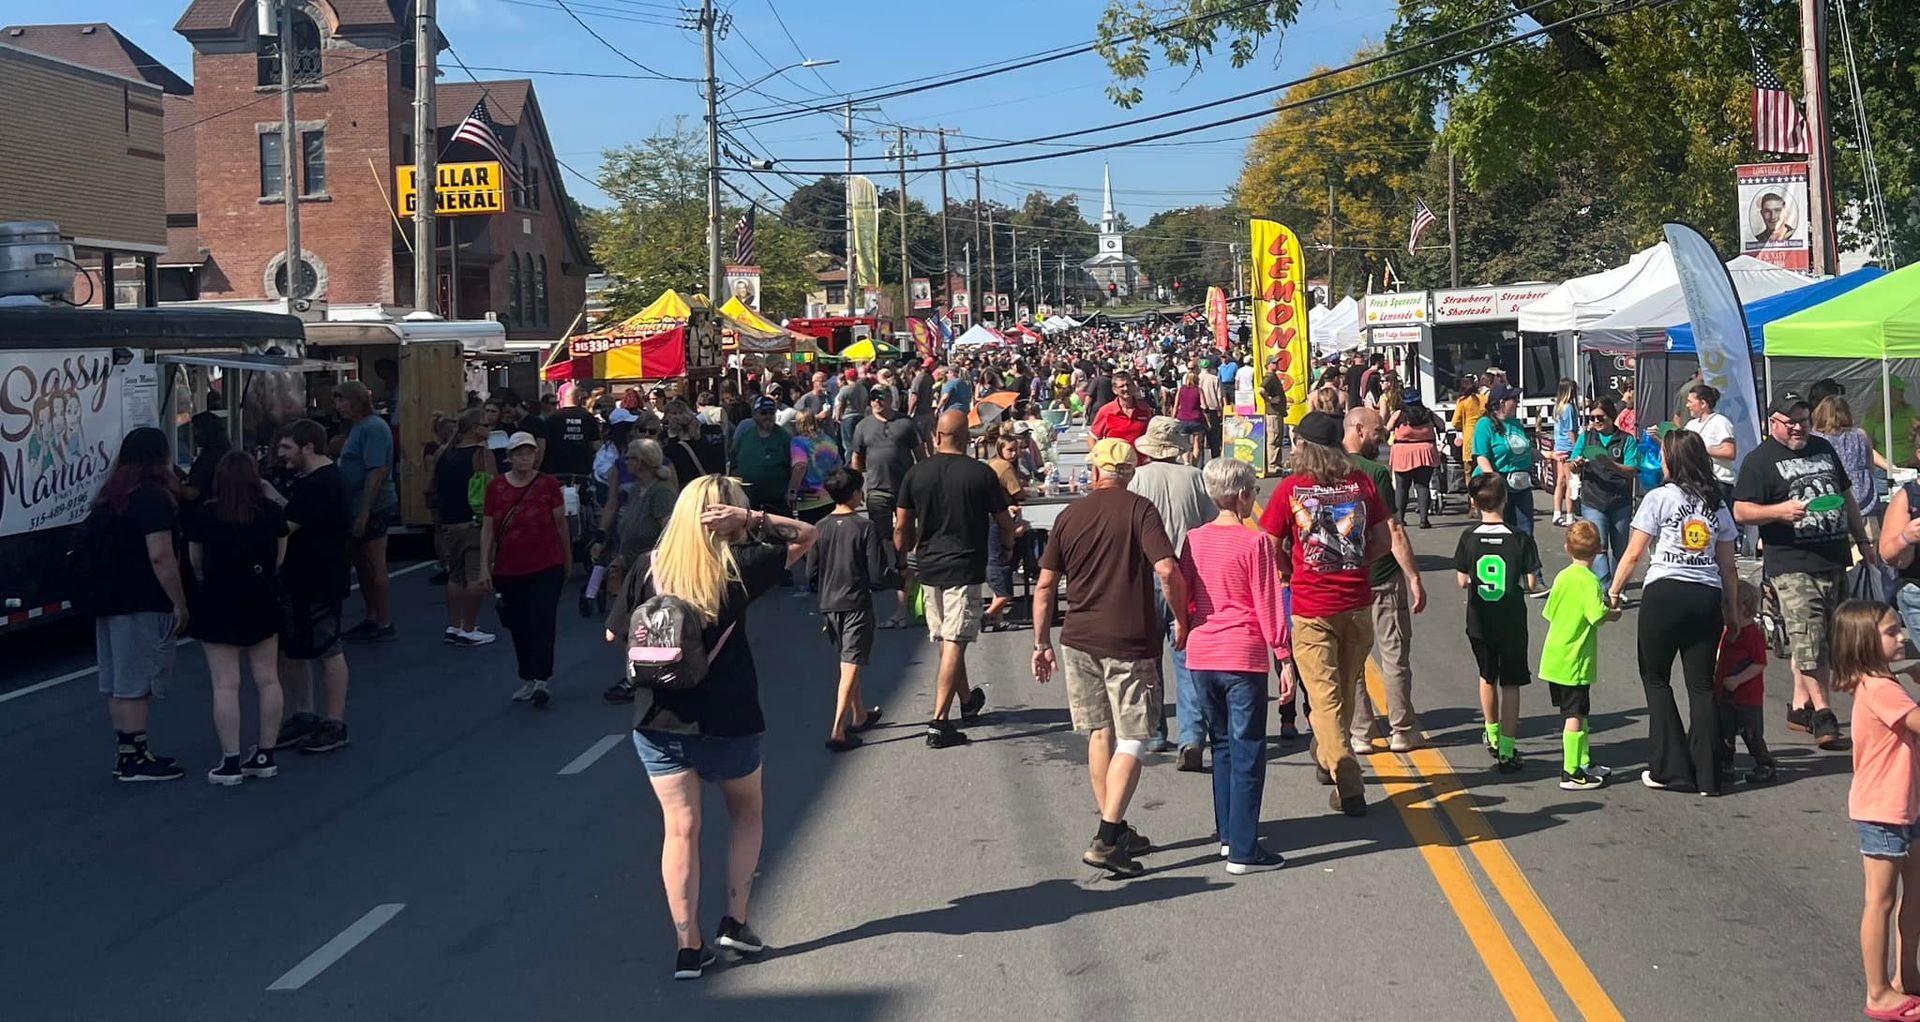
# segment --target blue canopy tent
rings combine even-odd
[[[1752,353],[1757,356],[1763,354],[1763,332],[1766,324],[1827,301],[1885,275],[1885,270],[1871,266],[1748,303],[1744,307]],[[1669,354],[1692,354],[1696,352],[1693,330],[1689,322],[1667,328]]]

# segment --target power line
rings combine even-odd
[[[281,87],[257,98],[174,127],[165,129],[162,134],[171,134],[177,131],[185,130],[266,102],[277,101],[287,89],[324,80],[387,55],[411,43],[410,39],[377,50],[365,57],[340,65],[311,78],[297,80],[291,84],[283,83]]]
[[[1270,108],[1132,139],[1089,145],[1045,154],[966,163],[958,166],[982,168],[1022,164],[1134,146],[1274,115],[1292,109],[1316,104],[1422,74],[1545,34],[1562,27],[1603,17],[1627,13],[1667,0],[1617,0],[1603,8],[1573,16],[1383,76],[1297,100],[1280,102]],[[1168,114],[1095,128],[985,147],[971,147],[968,151],[1012,145],[1029,145],[1172,115]],[[1340,68],[1314,74],[1307,79],[1275,87],[1282,89],[1370,64],[1395,54],[1384,54]],[[1180,112],[1188,112],[1249,98],[1243,95],[1196,106]],[[784,162],[817,162],[797,159]]]
[[[776,4],[771,0],[766,0],[767,7],[781,30],[804,63],[810,59],[798,42],[780,14]],[[817,67],[811,67],[811,71],[821,84],[831,91],[833,87],[826,80]]]
[[[574,6],[596,17],[610,21],[634,23],[658,27],[677,27],[674,22],[659,16],[650,16],[631,9],[606,8],[574,0]],[[540,0],[496,0],[501,3],[535,9],[562,10],[572,15],[574,11],[559,0],[544,2]]]
[[[664,78],[669,77],[635,59],[608,41],[590,26],[568,5],[567,0],[553,0],[554,3],[585,31],[603,46],[628,63],[649,74]],[[506,2],[528,2],[528,0],[506,0]]]

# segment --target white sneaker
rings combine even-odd
[[[1422,743],[1420,738],[1413,733],[1394,733],[1389,740],[1389,750],[1394,753],[1409,753],[1421,747]]]
[[[443,638],[444,643],[451,645],[461,645],[464,637],[464,633],[459,629],[450,625],[445,630]]]
[[[1649,770],[1643,770],[1641,774],[1641,781],[1644,786],[1651,789],[1660,790],[1668,790],[1670,786],[1655,780],[1652,776]]]
[[[1594,776],[1603,777],[1609,777],[1612,773],[1610,768],[1603,765],[1592,763],[1588,763],[1582,767],[1584,773]]]
[[[1364,757],[1372,755],[1377,751],[1370,741],[1350,740],[1350,751],[1357,757]]]
[[[460,632],[461,636],[467,645],[483,645],[495,642],[497,638],[495,634],[486,632],[477,628],[472,630]]]
[[[1230,855],[1230,846],[1224,843],[1220,845],[1220,854],[1221,858],[1228,858]]]
[[[512,701],[523,702],[530,701],[533,697],[536,687],[534,682],[529,681],[522,684],[512,697]]]

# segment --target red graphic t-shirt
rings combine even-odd
[[[1739,706],[1762,706],[1764,699],[1764,668],[1767,662],[1767,648],[1762,629],[1757,623],[1751,623],[1737,632],[1730,630],[1724,632],[1719,646],[1715,672],[1716,692],[1725,700]],[[1745,669],[1750,665],[1760,665],[1763,671],[1728,693],[1721,683],[1728,677]]]
[[[1373,600],[1366,550],[1369,529],[1385,520],[1388,512],[1372,481],[1357,469],[1335,484],[1323,485],[1304,475],[1290,475],[1279,483],[1261,519],[1262,528],[1288,547],[1292,570],[1291,585],[1292,613],[1302,617],[1324,617],[1369,606]]]
[[[482,513],[494,523],[497,552],[493,574],[497,576],[523,576],[566,565],[567,543],[554,521],[554,510],[564,507],[564,496],[558,480],[550,475],[540,474],[524,488],[513,486],[504,474],[489,482]]]

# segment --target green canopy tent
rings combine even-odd
[[[1920,265],[1914,263],[1801,312],[1764,325],[1764,349],[1768,395],[1778,386],[1792,385],[1803,391],[1813,382],[1830,376],[1847,387],[1858,414],[1878,403],[1878,421],[1858,423],[1874,438],[1876,448],[1896,460],[1908,449],[1908,435],[1920,409]]]

